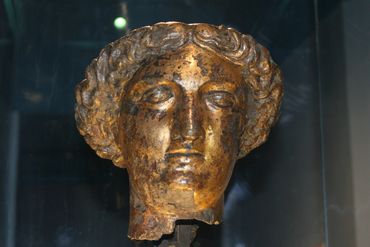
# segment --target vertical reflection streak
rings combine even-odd
[[[19,113],[15,111],[10,113],[8,144],[9,150],[9,154],[6,161],[7,169],[6,168],[7,174],[5,184],[6,188],[5,195],[6,204],[5,215],[6,219],[5,223],[6,235],[5,247],[14,247],[15,245],[16,214],[17,205],[17,175],[18,165],[19,139]]]

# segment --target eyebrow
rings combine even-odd
[[[235,92],[237,89],[237,85],[234,83],[227,81],[208,81],[202,85],[199,90],[202,91],[203,91],[207,88],[211,88],[212,91],[213,87],[215,90],[225,90]],[[209,91],[208,89],[207,91]]]
[[[136,98],[137,96],[134,94],[137,92],[141,92],[146,90],[152,87],[160,86],[164,86],[172,84],[177,84],[173,82],[166,80],[160,80],[153,82],[149,82],[144,79],[134,83],[132,86],[127,89],[125,98],[126,97],[132,97]]]

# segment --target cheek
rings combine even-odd
[[[240,114],[230,113],[228,114],[210,115],[205,119],[206,129],[206,138],[205,149],[208,177],[208,179],[203,180],[205,185],[203,189],[204,193],[198,193],[203,196],[198,199],[200,201],[210,201],[214,198],[218,198],[225,190],[231,175],[237,157],[239,142]],[[212,197],[208,196],[212,195]]]
[[[230,154],[235,156],[237,155],[240,137],[240,115],[238,114],[231,114],[231,115],[221,120],[222,122],[222,128],[221,141],[223,144],[223,149],[225,153],[230,153]]]
[[[217,159],[219,163],[226,165],[225,163],[231,163],[235,162],[238,150],[239,143],[240,125],[240,114],[234,113],[226,113],[215,116],[216,115],[211,115],[207,117],[206,126],[207,133],[206,138],[208,153],[213,159]]]
[[[151,111],[143,111],[134,116],[130,115],[124,116],[125,118],[123,128],[124,135],[122,136],[124,145],[123,149],[131,163],[142,163],[148,160],[157,161],[163,159],[170,140],[170,120],[166,113],[163,113]]]

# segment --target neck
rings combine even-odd
[[[170,234],[174,231],[176,220],[190,220],[195,219],[210,224],[218,224],[222,221],[223,207],[223,196],[213,205],[209,208],[198,211],[194,211],[188,210],[180,215],[176,214],[164,214],[155,210],[156,206],[154,205],[146,205],[144,201],[133,191],[131,191],[130,202],[130,213],[129,232],[128,234],[129,238],[137,240],[158,240],[165,234]]]

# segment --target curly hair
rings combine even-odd
[[[123,161],[122,152],[116,141],[118,130],[117,122],[119,115],[124,86],[148,58],[154,58],[176,50],[188,44],[194,44],[204,49],[215,53],[236,64],[241,65],[244,79],[248,87],[248,104],[246,116],[247,120],[241,138],[238,158],[242,157],[263,143],[267,139],[270,129],[278,117],[279,110],[283,91],[281,71],[273,61],[267,49],[258,43],[249,35],[243,35],[234,29],[206,24],[188,24],[176,22],[165,22],[143,27],[132,31],[125,36],[107,45],[87,68],[84,80],[75,87],[76,96],[75,117],[79,131],[86,141],[96,152],[100,157],[112,160],[115,165],[123,167]]]

